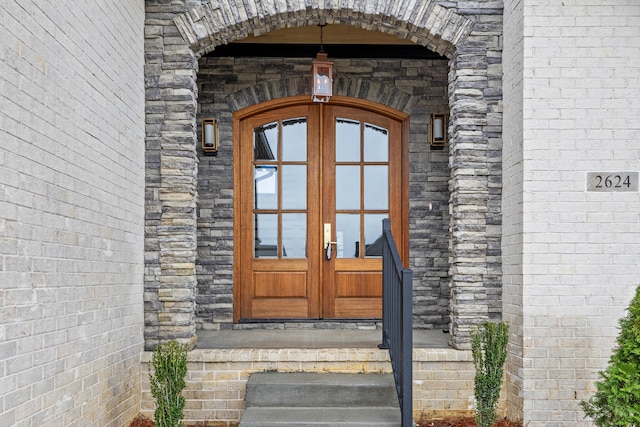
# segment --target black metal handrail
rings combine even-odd
[[[413,426],[412,411],[412,318],[412,282],[413,274],[412,270],[403,267],[391,230],[391,223],[389,219],[383,219],[383,331],[382,342],[379,347],[389,350],[395,383],[402,415],[402,427],[408,427]]]

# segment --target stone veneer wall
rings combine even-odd
[[[196,126],[198,58],[218,45],[288,26],[316,25],[321,22],[350,25],[373,31],[381,31],[411,40],[449,58],[450,154],[450,197],[449,273],[451,277],[451,319],[452,345],[458,348],[469,347],[469,328],[483,319],[501,317],[500,203],[501,199],[501,76],[502,8],[500,2],[488,1],[470,2],[417,0],[366,2],[349,0],[338,3],[312,0],[304,5],[271,0],[259,1],[224,0],[215,2],[150,0],[145,2],[147,14],[145,31],[147,99],[147,185],[145,307],[145,344],[150,349],[163,340],[177,339],[194,345],[196,340],[197,177]]]
[[[140,359],[143,346],[144,86],[143,76],[144,56],[143,36],[144,8],[143,0],[90,2],[7,0],[0,5],[0,230],[0,426],[40,426],[124,427],[140,411]]]
[[[409,200],[410,266],[414,271],[414,327],[427,328],[448,328],[449,319],[448,234],[448,182],[450,174],[447,150],[430,150],[427,125],[430,113],[447,111],[447,80],[448,68],[446,59],[412,60],[380,59],[339,59],[334,59],[334,76],[337,85],[347,81],[359,85],[358,95],[365,99],[375,98],[375,82],[411,98]],[[234,105],[227,96],[284,80],[296,80],[309,71],[310,59],[261,58],[222,58],[205,56],[199,60],[198,93],[199,117],[214,117],[218,119],[221,142],[218,155],[214,157],[199,154],[198,176],[197,293],[197,327],[208,329],[228,329],[233,327],[233,178],[232,116]],[[279,324],[242,324],[234,327],[304,328],[313,327],[369,327],[365,324],[339,322],[323,323],[306,322]],[[271,86],[269,90],[260,92],[275,98],[281,94]]]

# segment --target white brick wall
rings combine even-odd
[[[0,426],[122,426],[138,412],[143,319],[142,315],[144,168],[144,127],[143,40],[144,2],[105,0],[78,3],[65,1],[5,0],[0,3],[0,221]]]
[[[505,51],[522,56],[523,65],[513,64],[505,54],[505,119],[522,114],[522,130],[511,124],[505,124],[505,158],[513,161],[505,163],[504,231],[505,289],[505,315],[522,328],[522,343],[512,343],[511,363],[522,358],[522,366],[514,365],[508,370],[522,386],[521,396],[512,399],[515,408],[520,397],[525,399],[520,409],[526,425],[551,427],[591,425],[583,416],[578,403],[592,395],[597,370],[605,368],[617,333],[617,323],[640,280],[640,197],[638,193],[586,192],[586,172],[639,171],[640,145],[640,6],[636,0],[613,0],[605,3],[588,0],[515,0],[505,2],[505,15],[523,16],[521,28],[506,20]],[[519,181],[523,181],[521,203],[516,196]],[[509,85],[522,73],[522,85]],[[518,98],[519,90],[523,102],[507,102]],[[521,232],[521,245],[509,245],[518,241]],[[513,226],[521,220],[522,230]],[[521,272],[517,266],[521,256]]]
[[[503,295],[503,319],[510,323],[510,333],[509,352],[506,369],[506,385],[507,412],[511,419],[521,418],[523,405],[522,392],[523,345],[522,338],[523,331],[522,270],[523,240],[523,164],[522,159],[523,109],[523,60],[524,36],[522,29],[524,14],[522,1],[512,4],[505,2],[503,31],[505,40],[503,54],[504,73],[503,82],[504,87],[503,96],[504,109],[503,122],[503,196],[502,207]]]

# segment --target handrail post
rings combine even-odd
[[[402,381],[403,405],[409,406],[402,411],[402,427],[406,427],[413,426],[412,411],[412,402],[413,404],[412,391],[413,351],[412,322],[413,313],[412,312],[412,293],[413,295],[412,282],[413,272],[409,269],[403,269],[402,282],[402,343],[403,349],[402,354],[403,376]]]
[[[378,347],[389,350],[395,383],[401,411],[402,427],[412,427],[412,373],[413,367],[412,352],[412,296],[413,292],[412,283],[413,273],[411,269],[404,269],[391,232],[390,219],[384,219],[382,224],[383,236],[383,321],[382,343]]]
[[[389,306],[391,297],[389,287],[390,282],[388,277],[389,275],[390,264],[389,243],[387,239],[387,233],[390,233],[390,220],[386,217],[382,222],[383,245],[382,276],[383,276],[382,303],[382,318],[383,322],[382,331],[382,342],[377,346],[381,349],[389,349],[389,338],[388,334],[389,322]]]

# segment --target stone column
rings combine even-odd
[[[451,320],[451,344],[456,348],[470,348],[470,328],[484,320],[501,320],[501,189],[502,185],[501,164],[501,123],[502,119],[501,66],[501,10],[486,9],[487,15],[476,16],[474,30],[467,39],[458,45],[450,63],[449,88],[450,118],[450,164],[451,168],[450,193],[451,222],[450,229]]]
[[[152,350],[158,343],[174,340],[187,343],[192,347],[196,344],[195,323],[196,197],[197,165],[195,120],[196,114],[197,91],[195,83],[198,63],[191,49],[184,42],[172,20],[175,14],[182,12],[187,5],[157,5],[147,2],[146,9],[145,41],[146,61],[145,69],[146,91],[146,163],[146,245],[145,296],[145,347]]]

